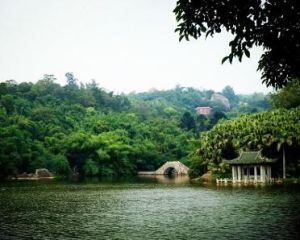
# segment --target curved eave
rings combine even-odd
[[[271,164],[275,163],[278,159],[264,159],[257,161],[256,159],[252,161],[248,161],[246,162],[242,161],[238,158],[239,159],[227,160],[223,160],[223,162],[228,163],[230,165],[260,165]]]

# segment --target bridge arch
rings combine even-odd
[[[173,173],[173,175],[187,175],[189,170],[189,168],[180,162],[178,161],[167,161],[159,168],[155,171],[141,171],[137,173],[140,175],[168,175],[171,173]]]
[[[172,176],[173,175],[177,175],[178,173],[176,169],[177,168],[172,167],[168,167],[166,170],[165,168],[164,175]]]
[[[155,172],[156,175],[187,175],[189,170],[189,168],[185,166],[185,165],[178,161],[168,161],[164,164],[158,169]]]

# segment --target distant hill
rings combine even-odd
[[[222,92],[216,92],[212,90],[201,90],[190,87],[184,88],[186,87],[176,86],[175,88],[168,90],[153,90],[146,92],[129,94],[128,97],[133,104],[143,101],[142,102],[150,107],[170,107],[179,112],[183,112],[188,111],[195,114],[195,107],[211,107],[214,112],[226,112],[227,117],[233,117],[241,113],[252,113],[270,109],[269,96],[262,93],[255,93],[246,95],[244,94],[236,94],[231,86],[226,86]]]

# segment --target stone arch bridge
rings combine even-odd
[[[178,175],[187,175],[189,170],[189,168],[180,162],[178,161],[168,161],[165,163],[159,168],[155,171],[146,171],[138,172],[139,175],[171,175],[169,174]]]

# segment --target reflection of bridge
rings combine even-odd
[[[185,166],[185,165],[178,161],[168,161],[165,163],[159,168],[155,171],[151,171],[138,172],[139,175],[172,175],[170,174],[179,175],[187,175],[189,170],[189,168]]]

